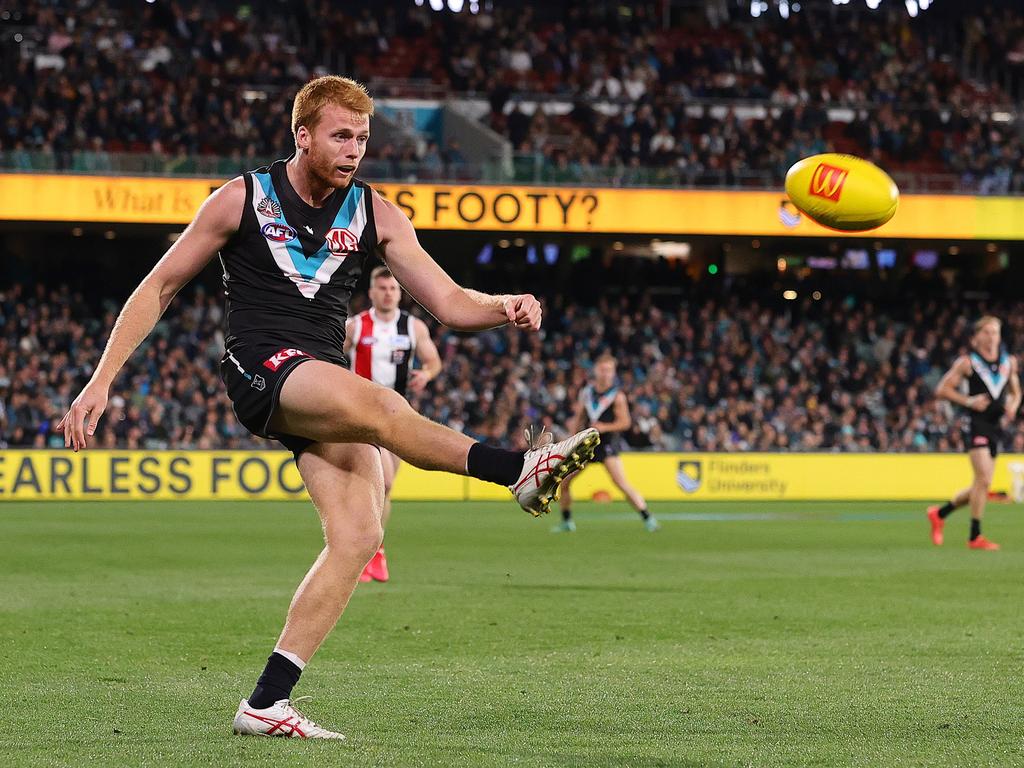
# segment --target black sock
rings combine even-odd
[[[956,508],[952,502],[946,502],[938,511],[938,516],[943,519],[953,512]]]
[[[979,537],[981,533],[981,521],[977,519],[972,518],[971,522],[970,535],[970,540],[973,541]]]
[[[646,520],[650,518],[650,514],[646,506],[645,507],[637,511],[643,519]]]
[[[561,511],[563,521],[570,522],[572,517],[571,508],[563,508]]]
[[[523,468],[524,460],[524,453],[520,451],[513,451],[497,448],[481,443],[476,443],[470,448],[467,460],[467,472],[469,476],[479,479],[507,486],[514,484],[518,480]]]
[[[277,653],[272,653],[269,657],[264,670],[259,678],[255,689],[248,700],[249,706],[255,709],[263,709],[269,707],[279,700],[289,698],[293,688],[298,681],[301,674],[301,669],[287,658]]]

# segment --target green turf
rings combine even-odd
[[[240,696],[247,695],[277,632],[292,590],[319,548],[319,527],[307,505],[255,503],[0,504],[0,766],[558,766],[1007,766],[1024,764],[1021,620],[1024,525],[1018,506],[994,506],[985,533],[1005,546],[998,554],[965,550],[966,514],[953,516],[945,548],[930,546],[920,505],[851,503],[655,505],[665,529],[652,536],[622,506],[580,506],[578,534],[552,536],[553,519],[532,520],[509,505],[398,504],[388,542],[393,582],[359,587],[342,622],[308,669],[297,693],[313,695],[309,715],[348,734],[346,745],[232,737],[229,723]]]

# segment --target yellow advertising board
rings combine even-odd
[[[856,237],[858,233],[843,233],[828,229],[796,213],[783,192],[708,190],[602,189],[478,186],[400,185],[381,184],[376,187],[407,214],[418,229],[520,231],[660,235],[736,235],[806,237]],[[1004,198],[930,195],[904,195],[894,219],[871,233],[871,237],[1017,240],[1024,239],[1024,198]]]
[[[971,482],[968,459],[959,454],[718,454],[634,453],[622,456],[629,478],[650,501],[938,500]],[[7,450],[0,452],[0,502],[15,500],[273,500],[306,499],[291,453],[281,451],[121,451]],[[508,491],[499,486],[452,475],[402,466],[393,493],[395,500],[477,501],[510,499]],[[622,499],[602,466],[589,466],[574,483],[574,497],[583,500],[603,491]],[[1008,464],[1024,460],[1024,455],[1009,455],[998,461],[994,487],[1007,490],[1012,486]]]
[[[782,192],[542,187],[487,185],[395,184],[383,183],[374,188],[401,208],[421,230],[679,235],[729,235],[831,237],[858,236],[829,230],[797,214]],[[206,196],[225,180],[37,174],[0,174],[0,220],[98,223],[187,224]],[[894,218],[870,236],[894,238],[1024,240],[1024,197],[981,197],[946,195],[904,195]]]
[[[91,450],[76,453],[66,450],[0,450],[0,501],[63,500],[270,500],[307,499],[304,488],[291,453],[283,451],[169,451]],[[424,471],[406,467],[401,474],[406,491],[396,488],[395,499],[459,500],[466,497],[466,479],[454,475]]]
[[[885,500],[940,500],[971,483],[970,463],[964,454],[839,454],[821,453],[793,454],[730,453],[724,454],[633,453],[624,455],[623,461],[631,481],[648,499],[687,501]],[[581,499],[589,498],[598,491],[608,491],[614,499],[623,499],[601,465],[591,465],[580,475],[573,487],[573,495]],[[1008,456],[998,461],[994,487],[1010,489],[1009,463],[1024,457]],[[490,489],[473,485],[470,492],[482,494]]]
[[[0,174],[0,220],[59,222],[163,224],[186,224],[190,222],[201,204],[224,180],[204,180],[149,177],[120,177],[37,174]]]

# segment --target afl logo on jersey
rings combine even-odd
[[[286,224],[274,222],[268,222],[262,226],[261,231],[266,239],[276,242],[284,242],[292,240],[296,238],[297,234],[296,230]]]
[[[259,201],[257,208],[258,212],[268,217],[277,218],[282,215],[282,210],[280,204],[271,198],[265,197]]]
[[[357,250],[358,244],[358,238],[351,232],[347,229],[341,228],[332,228],[326,233],[325,237],[329,249],[332,254],[337,254],[348,253]]]

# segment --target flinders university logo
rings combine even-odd
[[[702,479],[702,463],[699,461],[680,461],[678,465],[676,476],[677,482],[682,491],[686,493],[694,493],[700,488]]]
[[[780,203],[778,212],[778,216],[781,223],[788,228],[794,228],[800,224],[801,220],[801,215],[798,209],[787,199],[783,199]]]

